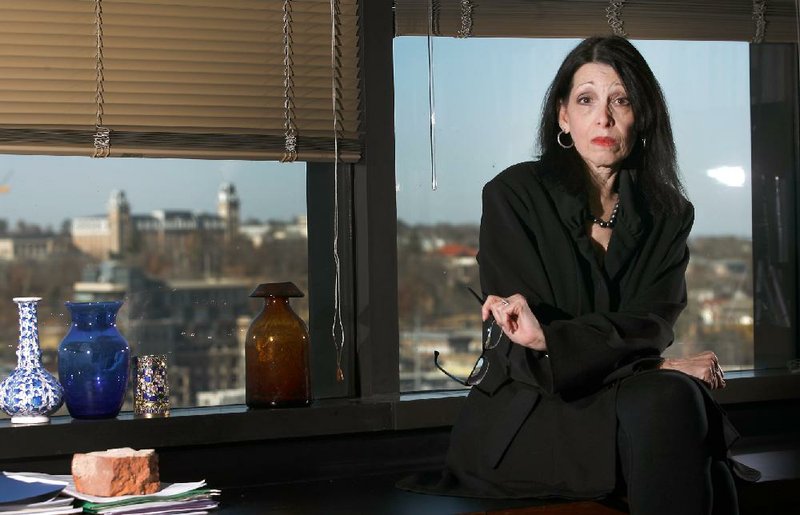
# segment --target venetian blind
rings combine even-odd
[[[250,159],[281,159],[285,151],[284,2],[275,0],[102,0],[103,125],[111,130],[110,156],[127,156]],[[96,21],[94,0],[37,0],[33,2],[1,2],[0,7],[0,152],[75,155],[93,155],[96,112]],[[334,147],[332,78],[337,86],[340,159],[356,162],[360,155],[358,0],[338,0],[337,72],[333,71],[331,59],[331,17],[329,0],[296,0],[291,2],[292,116],[297,135],[298,160],[332,160]]]
[[[497,37],[570,37],[581,38],[593,35],[611,33],[607,20],[608,0],[475,0],[465,2],[459,0],[396,0],[396,35],[426,35],[429,29],[429,13],[432,7],[433,16],[432,23],[434,35],[455,36],[462,26],[462,3],[471,7],[472,36]],[[751,41],[756,33],[752,0],[627,0],[620,9],[625,31],[630,39]],[[797,42],[796,8],[795,0],[766,0],[766,42]]]

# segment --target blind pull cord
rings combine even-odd
[[[463,39],[468,38],[472,36],[473,20],[473,5],[471,0],[461,0],[460,5],[461,9],[460,14],[460,27],[457,33],[457,37]]]
[[[332,336],[336,351],[336,380],[340,382],[344,381],[344,374],[342,364],[343,352],[345,340],[345,332],[342,315],[341,286],[341,269],[338,249],[339,231],[339,176],[338,172],[339,156],[338,144],[340,128],[339,119],[341,114],[339,107],[339,91],[341,83],[341,77],[339,49],[340,45],[339,24],[339,9],[337,0],[330,0],[331,26],[331,66],[332,80],[331,84],[334,146],[334,208],[333,231],[333,257],[335,265],[334,304],[334,313],[332,325]],[[339,330],[339,337],[337,340],[337,325]]]
[[[282,8],[283,36],[284,96],[284,131],[285,147],[281,162],[294,162],[297,158],[297,133],[295,119],[293,53],[293,33],[291,4],[290,0],[284,0]]]
[[[93,137],[93,142],[94,148],[92,158],[104,158],[109,156],[110,152],[110,131],[107,127],[103,126],[104,102],[104,78],[103,55],[103,34],[102,11],[102,0],[95,0],[94,6],[96,46],[95,53],[96,90],[95,93],[96,113],[95,120],[95,133]]]
[[[753,17],[755,24],[755,31],[752,42],[758,44],[764,41],[766,25],[765,15],[766,11],[766,0],[753,0]]]
[[[428,5],[428,22],[427,43],[428,77],[429,124],[430,161],[431,165],[431,185],[432,191],[437,191],[438,185],[436,167],[435,144],[435,132],[436,112],[434,90],[434,84],[433,41],[432,36],[434,32],[438,32],[438,5],[435,10],[435,0],[429,0]]]

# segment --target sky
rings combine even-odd
[[[158,209],[185,209],[198,212],[216,213],[217,193],[222,182],[233,182],[240,198],[242,221],[250,218],[287,220],[305,212],[305,164],[298,163],[172,159],[108,158],[0,155],[0,184],[8,186],[9,192],[0,195],[0,219],[6,219],[12,227],[20,219],[46,227],[59,228],[63,220],[78,216],[106,214],[108,200],[113,190],[124,190],[133,214],[145,214]]]
[[[411,223],[480,223],[480,192],[484,183],[510,165],[536,157],[535,138],[542,98],[560,63],[579,40],[476,38],[469,39],[433,38],[433,70],[435,126],[434,146],[438,189],[432,192],[429,127],[427,42],[425,37],[403,37],[395,39],[396,158],[399,219]],[[669,107],[683,179],[697,212],[693,235],[751,235],[749,55],[748,43],[722,42],[634,41],[652,68],[663,89]],[[739,185],[723,185],[732,168]]]
[[[546,39],[434,38],[433,71],[436,116],[435,153],[439,189],[432,192],[429,130],[427,44],[426,37],[395,38],[395,115],[398,218],[408,223],[480,223],[480,192],[483,184],[509,165],[535,157],[534,138],[541,99],[560,62],[578,40]],[[233,182],[239,192],[243,219],[289,219],[305,212],[305,176],[303,163],[153,159],[28,156],[0,155],[0,217],[13,226],[19,219],[57,229],[64,219],[104,213],[112,190],[124,189],[134,214],[168,208],[207,212],[216,211],[216,194],[222,182]],[[697,212],[693,235],[730,234],[749,237],[751,229],[749,89],[748,43],[635,41],[662,84],[670,109],[682,173]],[[718,180],[720,167],[741,167],[743,186],[726,186]]]

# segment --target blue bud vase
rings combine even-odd
[[[64,303],[71,312],[72,323],[69,331],[59,346],[59,378],[64,388],[67,409],[72,417],[84,419],[112,418],[117,416],[122,406],[128,382],[130,362],[130,350],[128,344],[116,327],[116,315],[123,302],[117,300],[108,302]]]
[[[57,380],[42,365],[38,331],[38,319],[37,308],[40,297],[17,297],[12,300],[18,304],[19,318],[19,339],[17,352],[18,362],[17,367],[7,379],[0,383],[0,408],[11,416],[11,422],[32,424],[49,422],[49,415],[61,407],[63,400],[63,389]]]

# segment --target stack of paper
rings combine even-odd
[[[84,501],[83,508],[85,512],[96,514],[161,514],[184,513],[205,513],[209,510],[217,507],[218,503],[212,498],[220,494],[219,490],[205,488],[205,480],[194,483],[178,483],[167,486],[156,493],[151,495],[135,495],[121,496],[110,498],[85,495],[66,488],[65,492]]]
[[[80,513],[82,509],[73,507],[73,498],[61,496],[64,485],[47,482],[26,480],[22,481],[0,474],[0,515],[25,514],[50,515],[56,515],[74,513]]]
[[[20,503],[16,504],[3,504],[0,508],[0,515],[57,515],[79,513],[84,512],[81,507],[73,507],[74,499],[70,497],[60,496],[60,495],[46,501],[24,504]]]
[[[7,473],[10,477],[21,480],[33,480],[62,485],[63,493],[81,501],[82,508],[77,510],[95,514],[177,514],[190,515],[206,513],[219,505],[214,498],[220,495],[220,490],[206,488],[205,481],[186,483],[162,484],[162,488],[158,492],[148,495],[131,495],[112,497],[103,497],[87,495],[77,492],[71,475],[52,475],[32,473]],[[0,515],[7,515],[1,511]]]

